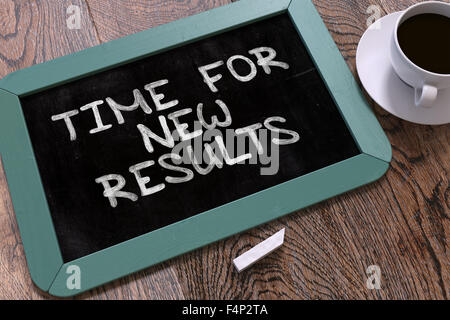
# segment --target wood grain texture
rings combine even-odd
[[[88,12],[86,4],[83,0],[75,0],[69,3],[80,6],[81,20],[81,26],[79,30],[67,28],[66,18],[67,20],[66,10],[69,5],[66,1],[37,0],[33,1],[23,0],[2,0],[0,7],[0,77],[17,70],[83,49],[99,43],[94,26]]]
[[[449,299],[450,291],[448,234],[450,229],[450,187],[448,175],[450,160],[450,126],[422,126],[409,123],[389,115],[369,99],[375,112],[393,146],[393,162],[385,177],[373,184],[334,198],[267,224],[195,251],[88,292],[77,298],[94,299],[159,299],[163,298],[228,299]],[[71,1],[79,4],[85,17],[82,29],[74,32],[65,28],[66,14],[61,1],[28,1],[6,1],[7,5],[0,8],[0,76],[21,68],[98,43],[139,31],[226,3],[224,0],[162,1],[103,0]],[[368,6],[378,5],[382,15],[403,9],[418,1],[372,0],[313,0],[316,6],[351,69],[355,74],[355,58],[357,43],[367,27]],[[0,171],[0,298],[40,298],[45,297],[31,284],[4,175]],[[286,228],[285,244],[277,251],[240,275],[233,268],[232,259],[285,226]],[[381,290],[369,290],[366,286],[366,268],[371,265],[379,265],[381,270]]]
[[[113,0],[109,1],[99,0],[87,0],[88,5],[96,26],[100,38],[102,42],[108,41],[134,33],[172,21],[223,5],[232,2],[229,0],[151,0]]]
[[[87,14],[86,5],[81,1],[72,1],[72,3],[80,6],[82,17],[81,30],[69,30],[66,26],[66,3],[62,0],[57,1],[51,0],[32,1],[24,0],[15,1],[3,0],[0,6],[0,77],[22,68],[80,50],[98,43],[98,39],[95,33],[92,22]],[[42,296],[39,290],[34,287],[27,270],[24,253],[2,166],[0,172],[0,298],[9,299],[16,299],[41,298]]]

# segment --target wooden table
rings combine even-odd
[[[391,166],[385,177],[373,184],[337,197],[239,235],[182,256],[93,290],[78,297],[84,299],[372,299],[447,299],[450,295],[449,255],[450,251],[447,239],[450,228],[450,188],[448,174],[450,161],[449,126],[420,126],[400,120],[388,114],[371,101],[372,106],[392,145],[393,155]],[[0,7],[0,78],[14,71],[142,30],[228,3],[229,0],[26,0],[2,0]],[[32,284],[26,265],[23,249],[4,173],[0,168],[0,299],[49,298]],[[404,9],[417,1],[375,0],[314,0],[315,4],[351,69],[355,74],[355,53],[358,41],[367,27],[367,20],[379,9],[381,15]],[[247,271],[239,275],[233,269],[231,259],[283,227],[287,227],[285,243],[281,249]],[[381,290],[369,290],[366,285],[367,278],[366,269],[372,265],[379,265],[381,273]],[[67,29],[67,7],[71,4],[79,6],[82,19],[80,29]]]

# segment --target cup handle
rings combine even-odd
[[[438,92],[437,88],[433,86],[425,84],[422,88],[416,88],[415,91],[415,102],[417,107],[431,108],[436,100]]]

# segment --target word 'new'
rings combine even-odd
[[[125,121],[122,112],[134,111],[140,107],[146,114],[151,114],[152,110],[139,89],[133,89],[134,101],[132,105],[126,106],[118,103],[109,96],[105,100],[97,100],[83,106],[78,109],[74,109],[51,117],[51,121],[64,121],[71,141],[77,140],[77,133],[71,118],[79,115],[79,110],[83,112],[91,110],[95,121],[96,127],[90,130],[89,133],[93,134],[107,130],[111,128],[113,124],[104,124],[99,110],[99,106],[104,104],[105,101],[115,116],[118,124],[123,124]],[[287,63],[274,60],[276,56],[276,52],[273,48],[267,47],[259,47],[249,51],[249,54],[254,55],[257,59],[256,64],[248,57],[241,55],[234,55],[229,58],[226,63],[227,68],[233,77],[241,82],[248,82],[254,79],[257,74],[257,66],[260,66],[266,74],[271,74],[271,67],[277,67],[285,69],[290,69]],[[180,103],[177,99],[167,102],[161,102],[166,97],[162,92],[158,93],[157,89],[169,83],[169,79],[162,79],[145,85],[144,89],[148,91],[155,107],[157,111],[165,110],[176,106]],[[225,65],[223,59],[210,64],[199,67],[198,70],[202,76],[204,82],[212,92],[219,92],[216,84],[222,77],[222,73],[216,72],[213,76],[211,71]],[[246,74],[240,74],[235,70],[235,61],[242,61],[248,65],[250,71]]]

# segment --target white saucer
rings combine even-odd
[[[389,15],[385,16],[371,26],[363,35],[358,46],[356,58],[356,64],[359,77],[368,94],[383,108],[390,113],[400,118],[414,123],[430,125],[437,125],[450,123],[450,89],[440,90],[438,94],[438,99],[433,107],[428,109],[415,106],[414,95],[414,89],[402,81],[397,75],[391,65],[389,53],[390,43],[395,23],[402,12],[397,12]]]

